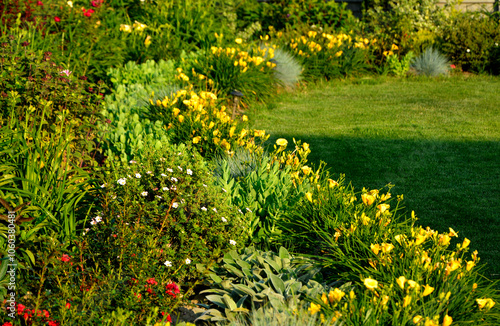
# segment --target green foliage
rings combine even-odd
[[[410,51],[400,60],[397,55],[393,54],[387,56],[386,62],[387,68],[389,73],[399,77],[405,76],[409,71],[410,69],[410,64],[411,62],[414,58],[415,57],[412,51]]]
[[[448,59],[436,49],[430,47],[417,57],[413,59],[411,66],[418,75],[422,75],[429,76],[433,77],[441,75],[445,75],[449,73],[450,65]]]
[[[378,48],[377,52],[379,60],[383,61],[383,52],[389,50],[393,44],[399,45],[400,54],[405,54],[409,51],[420,52],[422,47],[427,47],[434,44],[435,34],[441,24],[447,21],[450,12],[454,11],[455,0],[448,0],[444,6],[437,5],[438,0],[372,0],[367,6],[363,18],[367,28],[377,40],[376,44]]]
[[[301,79],[301,76],[303,69],[301,65],[287,50],[279,48],[275,48],[273,60],[274,58],[276,65],[275,69],[275,73],[277,77],[281,84],[287,88],[293,89]]]
[[[491,70],[495,70],[494,56],[495,50],[500,42],[500,25],[499,21],[489,16],[470,12],[458,14],[450,19],[449,24],[444,25],[440,36],[440,40],[442,51],[450,58],[451,62],[455,64],[464,71],[479,72],[486,72]]]
[[[261,311],[270,305],[277,312],[282,312],[289,306],[307,295],[315,296],[325,288],[314,279],[320,278],[319,270],[310,262],[302,258],[295,258],[289,254],[285,248],[281,247],[278,254],[271,251],[265,252],[250,247],[245,249],[239,254],[234,250],[225,254],[221,265],[211,269],[210,278],[210,289],[201,293],[211,293],[205,297],[217,307],[207,311],[198,319],[203,320],[222,321],[226,320],[233,321],[237,319],[239,315],[249,313],[251,309]]]
[[[235,165],[233,158],[219,162],[216,174],[218,176],[217,183],[230,194],[231,203],[241,209],[250,212],[246,216],[247,225],[246,230],[252,242],[264,246],[268,246],[275,242],[281,231],[276,225],[283,214],[294,207],[304,197],[305,193],[310,187],[308,182],[297,185],[293,180],[290,166],[281,167],[279,161],[273,161],[271,157],[264,155],[254,163],[255,167],[240,177],[236,177],[231,167]],[[243,161],[239,166],[247,164]]]
[[[256,170],[260,164],[261,156],[257,153],[253,152],[253,153],[243,149],[237,149],[233,155],[222,155],[215,157],[212,163],[214,166],[214,174],[217,178],[221,178],[228,170],[229,174],[228,178],[235,179],[244,178],[249,175],[252,171]]]

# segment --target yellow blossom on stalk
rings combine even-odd
[[[424,288],[423,295],[424,297],[430,294],[434,291],[434,287],[431,287],[431,286],[427,284],[427,286],[426,284]]]
[[[379,255],[378,254],[380,250],[380,245],[378,244],[371,244],[370,247],[371,250],[375,255]]]
[[[453,320],[451,316],[447,315],[444,316],[446,317],[444,317],[442,326],[450,326],[452,324]]]
[[[340,301],[345,294],[344,292],[337,288],[333,289],[335,290],[329,292],[328,298],[330,302],[331,303],[333,304],[335,302],[340,302]]]
[[[335,53],[335,57],[340,57],[343,53],[343,51],[341,50]]]
[[[474,283],[472,287],[472,291],[473,291],[478,288],[476,287],[478,286],[477,283]]]
[[[382,297],[381,303],[382,305],[386,305],[389,300],[389,296],[387,295],[386,295]]]
[[[321,297],[321,299],[326,306],[328,303],[328,299],[325,293],[323,293]]]
[[[449,262],[448,262],[447,266],[445,270],[447,275],[451,272],[457,269],[461,266],[461,263],[457,260],[453,260]]]
[[[184,116],[183,115],[179,115],[178,118],[179,122],[181,122],[181,124],[184,120]]]
[[[180,111],[180,109],[176,108],[175,108],[172,110],[174,117],[178,115]]]
[[[392,244],[386,243],[382,243],[382,249],[383,253],[389,253],[393,248],[394,250],[394,245]]]
[[[242,116],[242,121],[244,121],[244,122],[248,121],[248,117],[245,115]]]
[[[374,198],[376,197],[367,193],[365,193],[361,195],[361,198],[363,202],[366,206],[369,206],[373,204],[376,198]]]
[[[414,324],[418,324],[421,320],[422,322],[423,317],[421,315],[417,315],[415,316],[414,316],[412,320]]]
[[[228,143],[226,139],[223,139],[221,142],[221,146],[225,147],[227,151],[228,150],[229,150],[231,146],[229,142]]]
[[[195,144],[196,144],[200,142],[201,141],[201,137],[199,136],[195,136],[197,137],[194,137],[192,141],[194,145]]]
[[[307,166],[304,166],[300,169],[302,169],[302,171],[305,175],[309,175],[312,171],[312,168],[311,168]]]
[[[139,31],[145,30],[144,29],[148,26],[137,21],[135,21],[134,25],[133,23],[133,28]]]
[[[311,303],[310,308],[309,306],[308,310],[310,313],[312,315],[320,311],[321,310],[321,306],[319,304]]]
[[[364,280],[364,284],[368,289],[372,290],[378,287],[378,282],[376,280],[369,278],[367,278]]]
[[[468,261],[466,265],[466,270],[469,271],[474,267],[475,263],[472,261]]]
[[[120,31],[128,32],[131,33],[132,31],[132,29],[130,25],[122,24],[120,26]]]
[[[308,192],[305,194],[307,199],[311,202],[313,202],[312,197],[312,193]]]
[[[151,43],[151,36],[148,35],[146,38],[144,43],[146,47],[150,47],[149,46]]]
[[[410,288],[414,289],[412,288],[417,288],[419,287],[418,283],[412,280],[409,280],[407,281],[410,287]]]
[[[449,235],[447,234],[443,234],[439,235],[439,244],[445,246],[449,245],[451,239]]]
[[[390,205],[386,204],[381,204],[376,207],[378,208],[380,213],[383,213],[390,208]]]
[[[476,301],[478,305],[479,309],[488,308],[486,309],[491,309],[495,304],[495,303],[491,298],[487,298],[485,299],[476,299]]]
[[[235,41],[235,43],[240,44],[242,44],[243,40],[240,38],[236,38]]]
[[[367,215],[363,212],[360,218],[361,221],[364,226],[368,225],[371,220]]]
[[[468,247],[470,243],[470,240],[466,238],[465,238],[462,244],[462,247],[460,248],[464,249]]]
[[[385,201],[389,199],[390,197],[391,199],[391,194],[389,193],[385,194],[384,194],[380,196],[380,200],[383,201]]]
[[[424,235],[419,234],[416,236],[415,245],[419,245],[425,241],[427,237],[428,236]]]
[[[404,297],[403,302],[403,307],[408,307],[406,306],[410,305],[411,301],[411,296],[408,295]]]
[[[399,49],[397,45],[393,44],[392,43],[391,50],[398,50]]]
[[[385,56],[387,56],[385,57],[395,54],[391,51],[384,51],[383,54]]]
[[[73,2],[71,1],[67,1],[67,5],[72,8],[73,6]]]
[[[283,147],[287,146],[288,143],[286,139],[282,138],[278,138],[280,139],[277,139],[276,144],[280,146],[284,146]],[[257,132],[256,130],[255,132]]]
[[[339,185],[338,182],[331,179],[328,179],[330,189],[331,188],[332,188]]]
[[[449,233],[447,234],[451,237],[458,237],[457,231],[456,233],[452,228],[449,228]]]
[[[232,126],[230,129],[229,133],[229,137],[232,138],[234,134],[236,127],[237,126]]]
[[[404,290],[404,285],[406,281],[406,278],[404,276],[400,276],[396,281],[397,283],[400,287],[400,288]]]

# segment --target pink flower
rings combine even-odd
[[[60,18],[56,16],[55,18],[54,16],[54,21],[57,23],[61,21],[61,19]]]
[[[451,69],[455,69],[457,67],[453,64],[451,64],[450,67]]]
[[[99,7],[102,1],[100,0],[92,0],[91,3],[92,6],[95,7]]]
[[[37,1],[37,5],[39,6],[43,6],[43,2],[41,1]]]
[[[69,262],[71,258],[69,255],[65,254],[63,254],[62,258],[61,256],[61,261],[65,262]]]

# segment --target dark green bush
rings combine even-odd
[[[497,46],[500,42],[500,23],[496,20],[488,16],[477,13],[469,13],[461,13],[451,19],[449,23],[443,27],[440,37],[441,47],[445,55],[449,57],[451,62],[465,71],[478,72],[487,72],[491,70],[495,70],[494,56]]]

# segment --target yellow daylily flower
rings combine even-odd
[[[486,309],[491,309],[495,304],[495,303],[491,298],[487,298],[485,299],[476,299],[476,301],[478,305],[479,309],[488,308]]]
[[[310,308],[309,306],[308,310],[311,314],[312,315],[320,311],[321,310],[321,306],[319,304],[311,303]]]
[[[242,44],[243,41],[242,38],[236,38],[235,41],[237,44]]]
[[[400,288],[404,290],[404,285],[406,281],[406,278],[404,276],[400,276],[396,281],[397,283],[400,287]]]
[[[276,144],[280,146],[284,146],[283,147],[287,146],[288,142],[287,140],[283,138],[279,138],[278,140],[277,138]]]
[[[442,326],[450,326],[452,324],[453,320],[454,319],[450,316],[448,315],[444,315],[446,316],[444,317]]]
[[[339,185],[338,182],[331,179],[328,179],[330,189],[331,188],[332,188]]]
[[[408,307],[406,306],[410,305],[411,301],[411,296],[408,295],[404,297],[403,302],[403,307]]]
[[[466,238],[465,238],[462,244],[462,247],[460,248],[464,249],[468,247],[470,243],[470,240]]]
[[[424,297],[430,294],[434,291],[434,287],[431,287],[431,286],[427,284],[427,286],[426,284],[424,288],[423,295]]]
[[[311,202],[313,202],[312,197],[312,193],[308,192],[305,194],[307,199]]]
[[[370,278],[366,278],[364,281],[364,285],[369,289],[374,289],[378,287],[378,281],[375,280]]]
[[[371,244],[370,247],[372,251],[375,255],[379,255],[378,254],[380,250],[380,245],[378,244]]]
[[[195,136],[197,137],[194,137],[192,141],[194,145],[195,144],[196,144],[200,142],[201,141],[201,137],[199,136]]]
[[[373,196],[367,193],[365,193],[361,195],[361,198],[363,202],[366,206],[369,206],[373,204],[376,198]]]
[[[337,288],[333,289],[335,290],[329,292],[328,298],[330,302],[330,303],[339,302],[345,294],[344,292]]]

